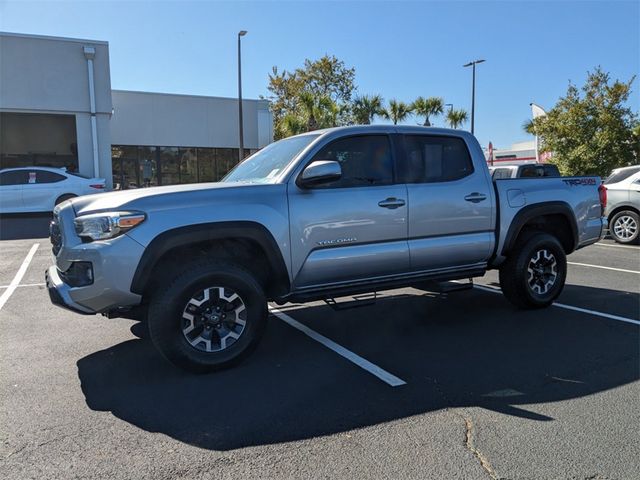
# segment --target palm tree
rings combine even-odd
[[[282,138],[285,138],[294,135],[300,134],[305,132],[307,127],[307,122],[301,117],[297,115],[291,113],[284,116],[281,123],[280,123],[282,131]]]
[[[376,115],[384,115],[383,100],[380,95],[371,95],[373,96],[364,95],[354,99],[353,108],[354,119],[357,124],[370,124]]]
[[[430,116],[436,116],[442,114],[444,110],[444,99],[440,97],[429,97],[427,98],[419,97],[412,103],[412,108],[417,115],[425,116],[423,126],[431,126]]]
[[[337,125],[337,119],[340,109],[333,100],[327,96],[317,96],[308,91],[304,91],[299,96],[299,104],[301,116],[306,124],[306,131],[312,131],[321,128],[325,128],[332,127]]]
[[[525,132],[532,135],[535,135],[535,125],[533,120],[531,119],[527,119],[522,125],[522,127]]]
[[[411,114],[412,110],[412,106],[407,104],[403,102],[393,99],[389,101],[389,107],[385,111],[383,115],[384,117],[393,121],[394,125],[404,120]]]
[[[463,125],[468,119],[468,115],[466,111],[462,109],[458,110],[451,109],[447,114],[447,122],[449,123],[450,127],[456,129]]]

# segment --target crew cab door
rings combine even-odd
[[[466,267],[486,262],[493,251],[494,241],[494,197],[492,183],[484,165],[474,165],[466,142],[462,137],[416,134],[403,136],[404,155],[402,165],[402,173],[407,183],[409,206],[408,238],[412,271],[422,271]],[[479,147],[477,152],[482,156]]]
[[[342,137],[330,142],[319,150],[312,158],[305,162],[305,166],[316,160],[330,160],[339,162],[343,173],[340,179],[310,187],[300,187],[297,175],[288,185],[293,283],[294,290],[308,289],[407,272],[409,267],[409,255],[407,241],[407,190],[405,184],[395,182],[394,167],[394,157],[389,136],[385,134]]]

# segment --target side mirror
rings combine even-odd
[[[319,160],[311,163],[304,169],[300,178],[299,185],[303,187],[307,187],[337,180],[342,177],[342,172],[340,164],[336,161],[324,160]]]

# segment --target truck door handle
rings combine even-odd
[[[405,205],[405,201],[401,199],[398,199],[394,197],[390,197],[382,201],[378,202],[378,205],[383,208],[394,209],[398,208]]]
[[[487,196],[478,192],[474,192],[464,197],[465,200],[474,203],[478,203],[482,201],[486,200]]]

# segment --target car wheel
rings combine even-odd
[[[165,285],[160,287],[150,301],[147,320],[150,338],[158,350],[171,362],[182,369],[196,373],[204,373],[229,367],[243,360],[256,346],[265,329],[268,314],[267,303],[262,287],[253,275],[240,266],[220,261],[205,261],[199,260],[186,265],[182,273],[172,279]]]
[[[55,204],[56,206],[61,203],[72,198],[74,198],[77,196],[73,194],[65,194],[63,195],[62,195],[56,199]]]
[[[549,306],[561,293],[565,283],[567,268],[566,255],[562,246],[554,236],[544,233],[534,233],[523,238],[517,243],[507,260],[500,269],[499,275],[501,288],[506,298],[517,307],[528,309],[543,308]]]
[[[640,239],[640,217],[636,212],[629,210],[617,212],[613,217],[609,225],[609,228],[611,235],[616,242],[623,244],[638,244]]]

